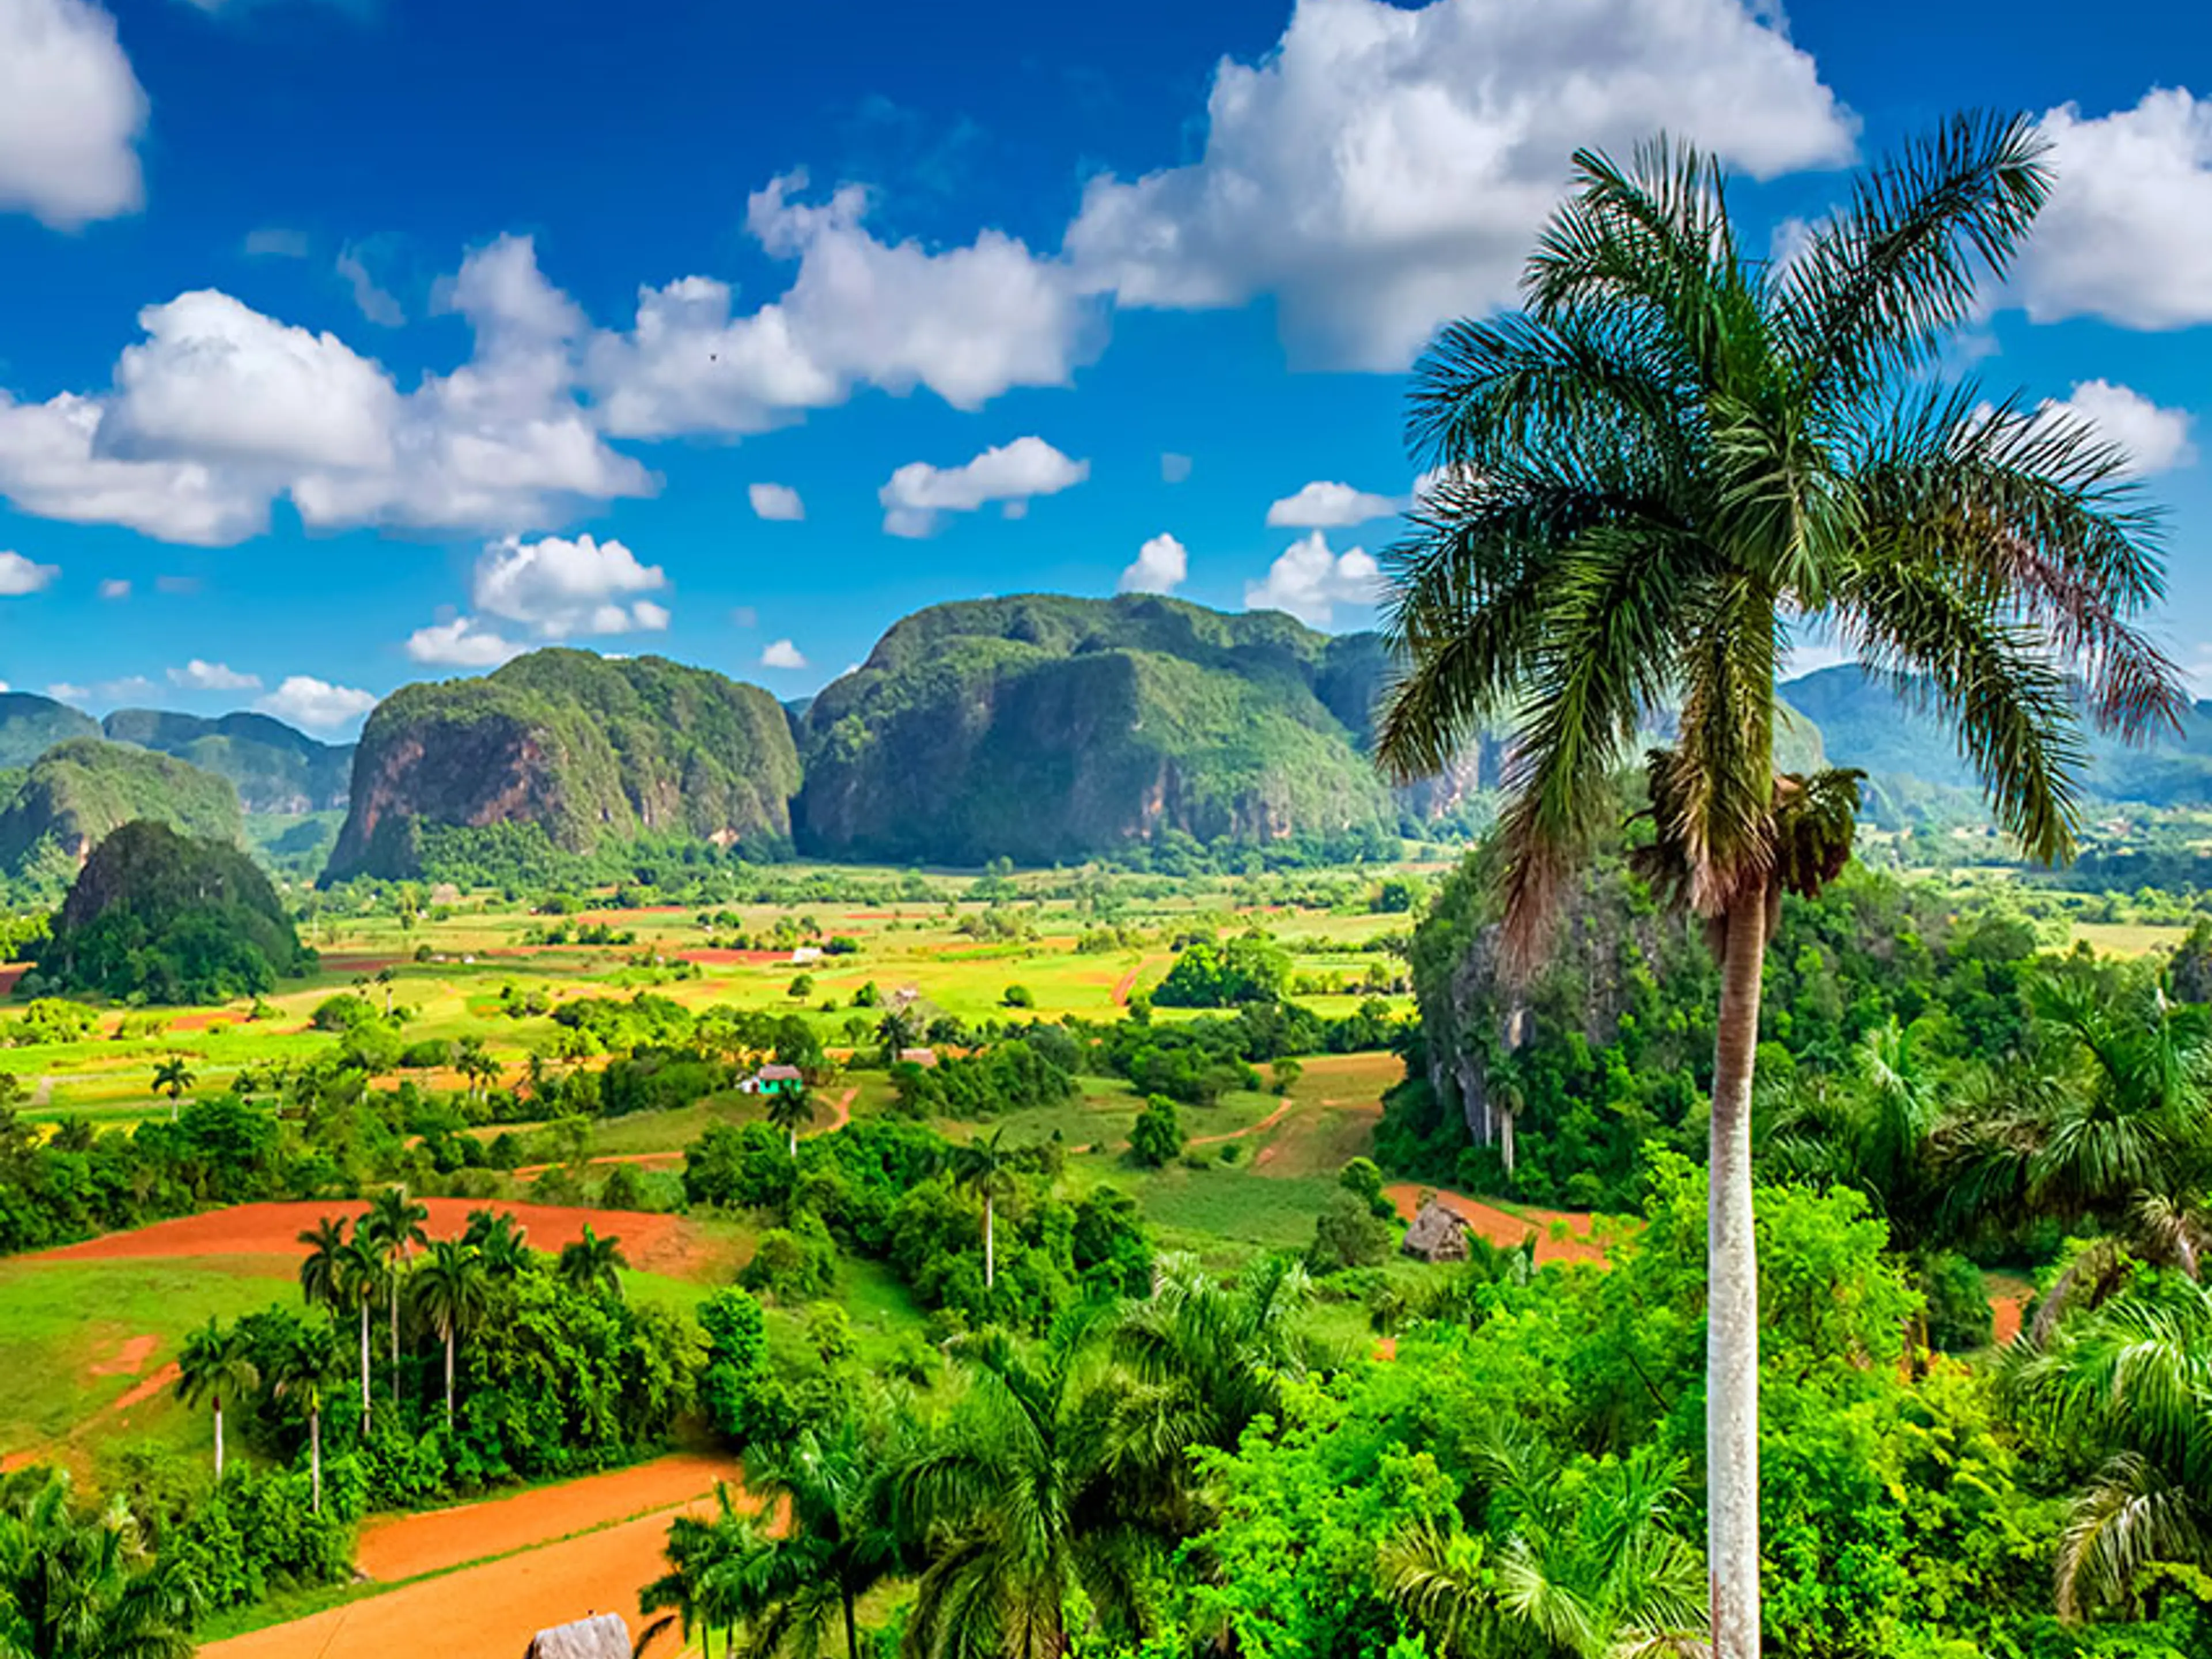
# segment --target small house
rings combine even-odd
[[[803,1075],[798,1067],[781,1063],[761,1066],[755,1073],[741,1081],[738,1086],[741,1092],[750,1095],[768,1095],[795,1093],[803,1091],[805,1083]]]
[[[937,1052],[930,1047],[903,1048],[897,1054],[897,1063],[915,1065],[925,1068],[931,1068],[938,1066]]]
[[[793,950],[790,959],[793,965],[808,965],[821,963],[823,954],[820,947],[811,945],[800,945]]]
[[[1402,1253],[1428,1262],[1463,1261],[1470,1256],[1467,1221],[1432,1195],[1421,1207],[1401,1243]]]
[[[538,1632],[530,1644],[524,1659],[631,1659],[632,1647],[626,1624],[620,1616],[611,1613],[593,1615],[584,1620]]]

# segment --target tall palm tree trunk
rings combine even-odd
[[[986,1287],[988,1291],[994,1285],[994,1199],[987,1193],[985,1231],[986,1261]]]
[[[445,1419],[447,1431],[450,1436],[453,1426],[454,1403],[454,1370],[455,1331],[450,1326],[446,1333],[444,1362],[445,1400]]]
[[[365,1297],[360,1304],[360,1363],[361,1433],[364,1439],[369,1435],[372,1425],[370,1385],[369,1304]]]
[[[840,1584],[845,1627],[847,1659],[859,1659],[855,1599],[850,1584]]]
[[[216,1481],[219,1486],[222,1476],[224,1462],[224,1425],[222,1402],[218,1395],[213,1401],[214,1433],[214,1469]]]
[[[1759,1527],[1758,1288],[1752,1193],[1751,1108],[1767,922],[1764,886],[1740,895],[1726,916],[1724,964],[1717,1043],[1710,1153],[1707,1433],[1711,1613],[1715,1659],[1757,1659],[1760,1646]]]
[[[399,1353],[398,1313],[398,1267],[396,1262],[390,1296],[390,1360],[392,1374],[392,1385],[395,1402],[400,1395]]]
[[[311,1486],[311,1508],[313,1514],[319,1516],[321,1505],[322,1486],[320,1448],[320,1412],[319,1407],[310,1413]]]

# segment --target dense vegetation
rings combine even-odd
[[[0,693],[0,768],[27,768],[48,749],[71,738],[100,736],[100,724],[79,709],[35,694],[13,690]]]
[[[99,843],[79,872],[38,951],[36,971],[25,976],[24,994],[89,993],[124,1000],[170,1004],[219,1001],[272,991],[280,977],[301,973],[309,963],[289,914],[262,871],[234,843],[179,835],[162,823],[143,819],[125,824]]]
[[[72,738],[46,751],[22,774],[0,810],[0,874],[49,882],[57,894],[77,864],[118,826],[139,819],[157,820],[187,836],[237,844],[242,837],[242,821],[236,793],[227,781],[165,755],[94,738]]]
[[[112,711],[100,725],[107,739],[167,754],[232,782],[245,812],[301,816],[346,806],[354,746],[324,744],[268,715],[241,711],[211,719],[168,711],[136,708]]]
[[[551,847],[575,854],[649,832],[772,850],[789,840],[789,799],[799,788],[799,764],[785,713],[764,690],[652,656],[617,661],[578,650],[548,649],[526,655],[483,678],[402,687],[373,712],[356,751],[348,819],[332,855],[328,877],[444,875],[448,854],[465,861],[489,856],[482,836],[540,835]]]

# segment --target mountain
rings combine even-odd
[[[1877,817],[1902,817],[1931,805],[1980,810],[1978,782],[1948,730],[1915,705],[1910,680],[1900,686],[1850,664],[1802,676],[1780,688],[1788,702],[1816,726],[1829,765],[1856,767],[1869,773],[1869,808]],[[2087,798],[2160,806],[2212,805],[2212,702],[2200,702],[2191,710],[2179,733],[2167,733],[2146,747],[2131,747],[2105,734],[2089,732],[2083,792]]]
[[[232,781],[246,812],[293,815],[342,808],[346,805],[353,746],[326,744],[266,714],[237,712],[212,720],[180,713],[135,708],[109,713],[100,727],[108,739],[167,754]]]
[[[517,659],[485,678],[405,685],[372,712],[355,754],[348,815],[325,874],[331,880],[362,873],[394,878],[422,872],[422,831],[438,827],[537,826],[554,847],[576,853],[652,831],[723,842],[757,838],[788,842],[790,797],[799,790],[799,766],[786,713],[766,690],[655,657],[615,660],[574,649],[546,649]]]
[[[1328,637],[1275,611],[1224,615],[1182,601],[1144,594],[1102,600],[1034,595],[933,606],[894,624],[860,668],[824,688],[799,722],[807,775],[793,815],[801,848],[823,856],[973,864],[1002,855],[1026,864],[1079,860],[1172,829],[1202,840],[1263,840],[1395,823],[1396,807],[1363,755],[1387,664],[1374,635]]]
[[[23,692],[0,692],[0,768],[24,768],[56,744],[75,738],[95,738],[101,734],[98,723],[78,709],[46,697]]]
[[[42,847],[73,860],[82,860],[111,831],[133,820],[156,820],[189,836],[235,844],[240,839],[242,821],[236,792],[228,781],[167,756],[91,737],[79,737],[50,748],[32,764],[0,811],[0,870],[16,872]]]

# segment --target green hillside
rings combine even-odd
[[[582,650],[546,649],[517,659],[485,678],[406,685],[372,713],[356,754],[348,812],[327,872],[332,880],[362,873],[393,878],[424,873],[426,830],[533,826],[553,848],[576,854],[645,834],[788,843],[790,797],[799,789],[799,766],[785,712],[765,690],[653,656],[614,661]]]
[[[353,746],[324,744],[268,715],[240,711],[212,720],[170,711],[125,708],[107,714],[101,727],[108,739],[167,754],[232,781],[246,812],[299,815],[343,807],[347,801]]]
[[[1039,864],[1093,856],[1172,829],[1202,840],[1265,841],[1395,823],[1396,808],[1362,753],[1386,663],[1374,635],[1326,636],[1273,611],[1226,616],[1179,600],[1135,594],[1109,601],[1034,595],[931,607],[894,625],[860,669],[824,689],[800,722],[808,775],[793,817],[801,847],[821,855],[969,864],[999,856]]]
[[[0,810],[0,871],[18,874],[31,862],[60,855],[75,863],[122,823],[139,819],[157,820],[190,836],[236,844],[243,825],[236,793],[228,781],[167,756],[94,738],[75,738],[49,750],[29,768]]]
[[[53,745],[71,738],[97,737],[101,733],[99,724],[82,711],[49,698],[27,692],[0,692],[0,768],[24,768]]]

